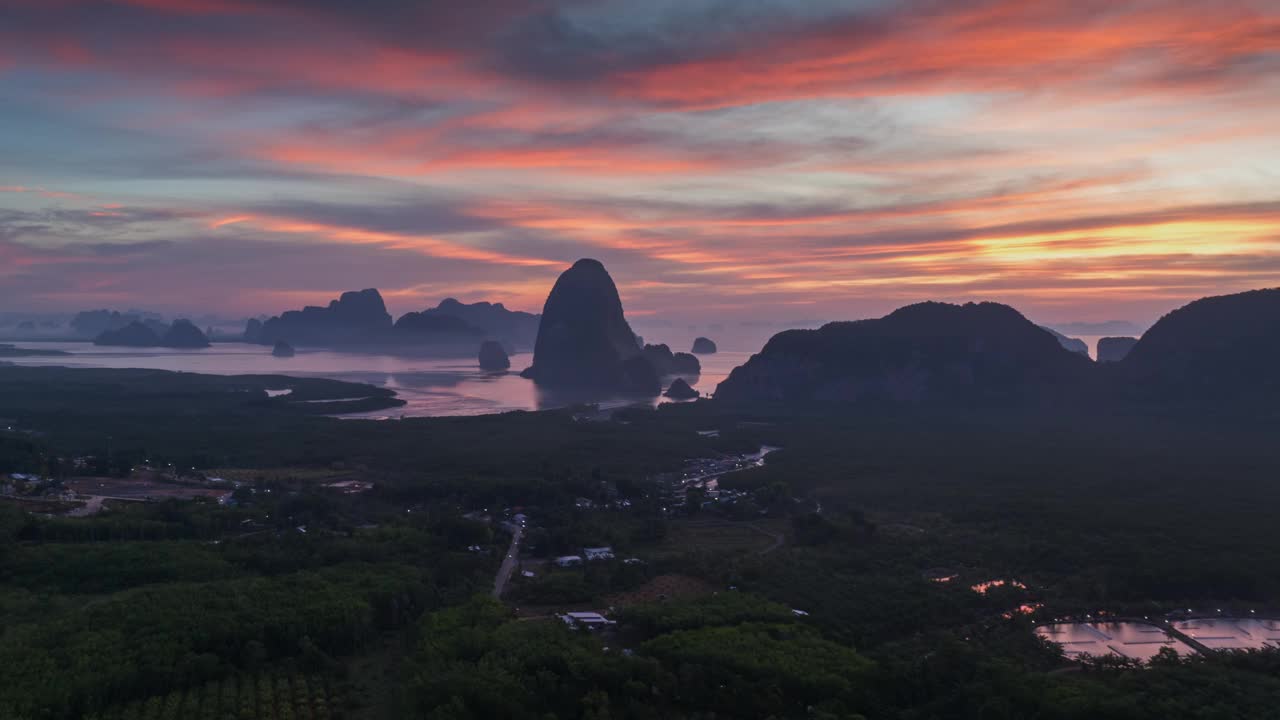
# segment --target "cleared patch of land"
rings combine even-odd
[[[607,606],[621,607],[669,599],[693,598],[708,595],[716,590],[715,586],[704,580],[690,576],[677,574],[658,575],[635,589],[610,595],[605,598]]]
[[[673,522],[660,551],[680,553],[701,549],[711,553],[762,552],[774,548],[780,544],[780,538],[785,538],[785,523],[769,520],[742,522],[694,519]]]

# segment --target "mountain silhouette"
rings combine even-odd
[[[650,344],[643,347],[642,354],[649,362],[659,376],[684,375],[690,375],[695,376],[701,373],[700,362],[697,357],[689,353],[673,353],[666,344]]]
[[[107,330],[99,334],[93,341],[95,345],[104,346],[145,347],[160,347],[160,335],[155,330],[139,321],[134,321],[118,329]]]
[[[546,301],[535,345],[533,364],[522,374],[545,387],[603,389],[656,395],[661,389],[656,372],[643,356],[635,335],[625,318],[622,304],[614,281],[601,263],[592,259],[581,259],[559,276]]]
[[[383,340],[394,325],[382,297],[376,289],[366,289],[361,291],[345,292],[326,307],[309,306],[297,311],[287,311],[262,323],[256,342],[270,346],[281,340],[295,346],[304,345],[327,347],[371,343]]]
[[[159,344],[165,347],[178,348],[204,348],[209,347],[210,343],[205,333],[203,332],[190,321],[185,319],[176,319],[160,339]]]
[[[1125,379],[1153,393],[1185,399],[1206,401],[1265,400],[1280,393],[1280,312],[1280,289],[1266,289],[1200,299],[1168,313],[1146,332],[1122,361],[1116,364]]]
[[[392,327],[400,334],[453,335],[479,337],[484,334],[482,330],[472,326],[462,319],[448,315],[432,314],[428,312],[410,312],[398,319]]]
[[[486,337],[499,341],[513,348],[527,350],[533,347],[538,333],[540,317],[531,313],[509,310],[501,303],[480,302],[465,304],[453,298],[445,298],[437,307],[424,310],[420,315],[452,317],[482,331]]]
[[[135,321],[117,329],[104,331],[93,340],[94,344],[101,346],[141,347],[164,347],[188,349],[198,349],[207,348],[210,344],[206,335],[190,321],[185,319],[177,319],[170,325],[166,326],[155,321]]]
[[[810,403],[884,402],[901,403],[1021,399],[1075,384],[1088,376],[1092,363],[1087,357],[1065,350],[1054,336],[1035,325],[1011,307],[993,303],[957,305],[929,302],[903,307],[880,319],[831,323],[816,330],[789,330],[774,336],[761,352],[736,369],[718,387],[715,398],[733,401],[772,401]]]
[[[682,378],[676,378],[664,393],[666,397],[677,400],[684,400],[693,399],[699,397],[698,391],[694,389]]]
[[[715,354],[718,350],[716,343],[709,338],[699,336],[694,341],[691,350],[692,354]]]
[[[246,323],[242,338],[244,342],[249,343],[261,344],[261,337],[263,326],[263,322],[256,318],[249,318]]]
[[[121,329],[128,325],[143,320],[139,315],[101,309],[102,310],[82,311],[77,313],[68,325],[76,336],[95,339],[107,331]]]
[[[1052,334],[1063,348],[1079,354],[1088,355],[1088,345],[1082,340],[1065,335],[1047,326],[1039,326],[1044,330]]]
[[[480,345],[478,353],[478,364],[482,370],[491,372],[508,370],[511,364],[507,353],[499,342],[492,340],[486,340]]]
[[[1137,343],[1139,339],[1132,337],[1104,337],[1099,339],[1097,346],[1097,360],[1101,363],[1118,362],[1124,359]]]

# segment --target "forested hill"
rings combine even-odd
[[[793,330],[776,335],[744,365],[736,369],[716,390],[717,399],[732,402],[770,402],[840,404],[867,402],[920,404],[1005,401],[1041,398],[1065,386],[1082,383],[1091,367],[1088,358],[1064,349],[1052,335],[1007,306],[990,303],[952,305],[941,303],[923,303],[904,307],[881,319],[831,323],[816,330]]]

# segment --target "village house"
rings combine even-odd
[[[571,627],[592,630],[616,625],[616,622],[608,619],[596,612],[568,612],[557,616],[562,622]]]
[[[589,561],[609,560],[614,558],[613,548],[609,546],[604,547],[584,548],[584,554],[588,562]]]

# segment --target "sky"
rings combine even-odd
[[[597,0],[0,0],[0,310],[61,312],[100,307],[243,317],[325,302],[345,290],[377,286],[396,315],[451,297],[538,311],[556,275],[579,257],[597,257],[610,268],[632,319],[683,323],[760,324],[871,317],[919,299],[1003,301],[1046,323],[1125,321],[1145,324],[1194,297],[1280,285],[1280,0]]]

